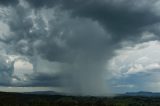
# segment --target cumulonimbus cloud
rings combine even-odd
[[[114,55],[116,49],[122,47],[122,42],[128,41],[132,41],[134,45],[134,43],[138,41],[143,42],[140,38],[142,33],[147,30],[152,29],[155,24],[160,22],[159,15],[154,12],[152,7],[149,7],[157,1],[151,2],[142,0],[141,4],[141,8],[134,4],[139,2],[137,0],[130,3],[126,0],[122,0],[121,2],[117,2],[108,0],[103,0],[99,1],[95,0],[87,0],[89,1],[81,0],[47,0],[43,1],[31,0],[23,0],[16,4],[8,7],[10,13],[8,13],[7,18],[2,22],[8,25],[11,32],[9,38],[8,36],[0,41],[8,46],[6,51],[7,55],[17,55],[26,57],[30,63],[32,63],[34,71],[33,76],[32,74],[26,75],[28,83],[21,81],[19,83],[15,83],[15,86],[60,86],[71,90],[72,94],[87,95],[105,95],[110,94],[109,85],[105,77],[110,76],[109,74],[104,75],[104,73],[107,73],[106,64]],[[40,73],[41,68],[39,59],[46,61],[48,61],[43,64],[52,64],[56,63],[55,68],[45,69],[53,71],[58,70],[56,74],[52,74],[48,71],[48,75],[44,72]],[[7,5],[12,4],[8,0]]]

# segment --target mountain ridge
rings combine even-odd
[[[124,96],[140,96],[153,97],[160,97],[160,92],[155,92],[143,91],[140,91],[136,92],[127,92],[121,95]]]

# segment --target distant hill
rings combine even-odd
[[[121,95],[126,96],[139,96],[152,97],[160,97],[160,93],[153,92],[149,92],[141,91],[139,92],[128,92],[124,94]]]
[[[124,94],[117,95],[120,96],[138,96],[151,97],[160,97],[160,92],[152,92],[141,91],[137,92],[127,92]],[[28,94],[41,95],[60,95],[64,96],[65,94],[60,93],[52,91],[37,91],[33,92],[26,92],[22,94]]]
[[[24,94],[30,94],[43,95],[65,95],[57,92],[51,91],[35,91],[33,92],[24,92]]]

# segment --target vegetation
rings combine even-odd
[[[160,98],[158,97],[143,97],[137,96],[139,97],[133,96],[120,96],[111,98],[103,97],[83,97],[65,96],[60,96],[56,95],[52,96],[46,95],[37,95],[27,94],[9,93],[0,93],[0,106],[160,106]]]

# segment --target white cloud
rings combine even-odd
[[[141,72],[145,69],[144,68],[142,64],[134,64],[133,66],[129,68],[127,72],[124,74],[132,74],[136,73]]]
[[[134,74],[142,72],[143,73],[151,73],[155,71],[159,71],[160,69],[160,42],[158,41],[148,41],[150,42],[146,42],[139,44],[138,44],[133,47],[127,47],[123,49],[117,51],[117,55],[116,56],[112,58],[107,66],[110,70],[113,76],[117,76],[121,77],[125,75],[127,76],[131,74]]]
[[[153,70],[157,69],[160,70],[160,63],[152,63],[154,64],[150,64],[144,68],[147,70]]]
[[[5,40],[9,37],[10,37],[11,34],[12,36],[12,31],[11,33],[9,26],[3,22],[1,20],[0,23],[0,38],[1,40]]]
[[[25,60],[20,59],[18,60],[14,63],[14,69],[13,76],[15,76],[19,78],[21,80],[25,80],[23,81],[27,80],[26,76],[24,75],[28,74],[26,75],[33,74],[34,70],[33,72],[33,65],[29,62]],[[13,79],[13,83],[14,82],[17,80]]]
[[[141,38],[143,40],[149,40],[157,37],[156,36],[154,33],[148,32],[143,32]]]
[[[113,87],[120,88],[134,88],[136,86],[132,84],[119,84],[121,85],[116,85]]]

